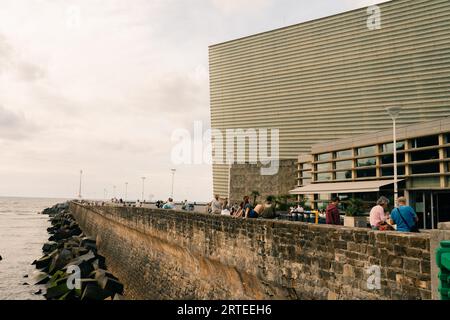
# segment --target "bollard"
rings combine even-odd
[[[436,251],[436,261],[437,265],[440,270],[438,275],[439,281],[439,285],[438,290],[440,294],[442,300],[450,300],[450,241],[441,241],[440,246]]]

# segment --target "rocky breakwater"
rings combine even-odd
[[[42,214],[49,215],[52,226],[47,229],[50,235],[49,241],[43,245],[44,256],[33,262],[38,270],[32,275],[33,284],[45,284],[47,289],[44,295],[48,300],[123,300],[123,286],[116,277],[107,271],[105,258],[97,253],[96,241],[85,236],[75,220],[68,210],[68,202],[43,210]]]

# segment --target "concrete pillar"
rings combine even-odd
[[[436,259],[435,255],[436,253],[436,249],[440,246],[440,242],[446,240],[450,240],[450,222],[444,223],[439,223],[437,229],[431,231],[430,240],[430,252],[431,258],[430,256],[431,264],[431,280],[432,300],[438,300],[440,299],[438,291],[438,285],[439,283],[438,278],[438,274],[439,270],[436,263]]]

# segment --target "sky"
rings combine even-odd
[[[171,152],[176,142],[171,139],[173,132],[180,129],[193,131],[194,121],[201,121],[205,129],[210,125],[208,69],[208,46],[229,40],[383,2],[377,0],[95,0],[0,0],[0,196],[53,197],[72,198],[78,195],[80,170],[83,169],[82,194],[84,198],[99,199],[106,197],[125,197],[125,183],[128,182],[127,198],[135,200],[141,197],[142,177],[146,176],[144,198],[165,199],[171,194],[172,178],[171,169],[175,167],[174,188],[175,200],[208,201],[212,194],[212,172],[209,164],[176,165],[171,162]]]

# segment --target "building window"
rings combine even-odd
[[[376,169],[366,169],[362,170],[357,170],[356,173],[357,178],[363,178],[372,177],[376,177]]]
[[[365,155],[369,156],[374,155],[377,153],[376,148],[376,146],[371,146],[367,147],[360,148],[357,150],[357,154],[360,156],[365,156]]]
[[[339,161],[335,163],[336,170],[340,170],[351,169],[353,165],[353,161],[349,160],[347,161]]]
[[[394,167],[386,167],[381,169],[382,176],[386,177],[387,176],[394,176]],[[405,175],[405,167],[403,166],[398,166],[398,175]]]
[[[332,180],[332,174],[330,173],[321,173],[316,175],[316,180],[319,181],[328,181]]]
[[[326,153],[322,154],[318,154],[317,157],[317,161],[324,161],[331,160],[332,158],[332,153]]]
[[[437,135],[432,135],[434,136],[429,136],[417,138],[412,140],[411,143],[411,148],[420,148],[424,147],[435,146],[439,145],[439,136]]]
[[[382,145],[382,152],[385,153],[393,152],[393,143],[387,143]],[[397,142],[397,151],[400,151],[405,150],[405,142],[403,141],[399,142]]]
[[[388,155],[386,155],[381,157],[381,164],[393,164],[394,162],[394,155],[392,154]],[[402,154],[397,154],[397,161],[398,163],[402,163],[405,162],[405,154],[401,153]]]
[[[369,158],[359,159],[357,161],[357,167],[361,167],[372,166],[376,165],[376,159],[374,156],[373,158]]]
[[[352,179],[352,172],[350,171],[342,171],[340,172],[336,172],[336,180],[347,180]]]
[[[446,148],[445,151],[445,156],[446,158],[450,158],[450,148]]]
[[[411,161],[419,161],[428,160],[439,159],[439,150],[435,149],[436,150],[427,150],[416,152],[411,153]]]
[[[440,168],[439,163],[431,163],[429,164],[421,164],[413,165],[412,168],[412,173],[415,174],[437,173],[441,172],[440,171]]]
[[[331,170],[331,163],[325,163],[321,164],[317,164],[316,166],[317,170],[315,171],[326,171]]]
[[[306,171],[302,172],[302,178],[311,178],[312,175],[310,171]]]
[[[353,156],[352,150],[351,149],[349,150],[345,150],[336,152],[336,158],[338,159],[349,158]]]
[[[312,166],[312,164],[310,163],[304,163],[302,164],[303,170],[311,170]]]

